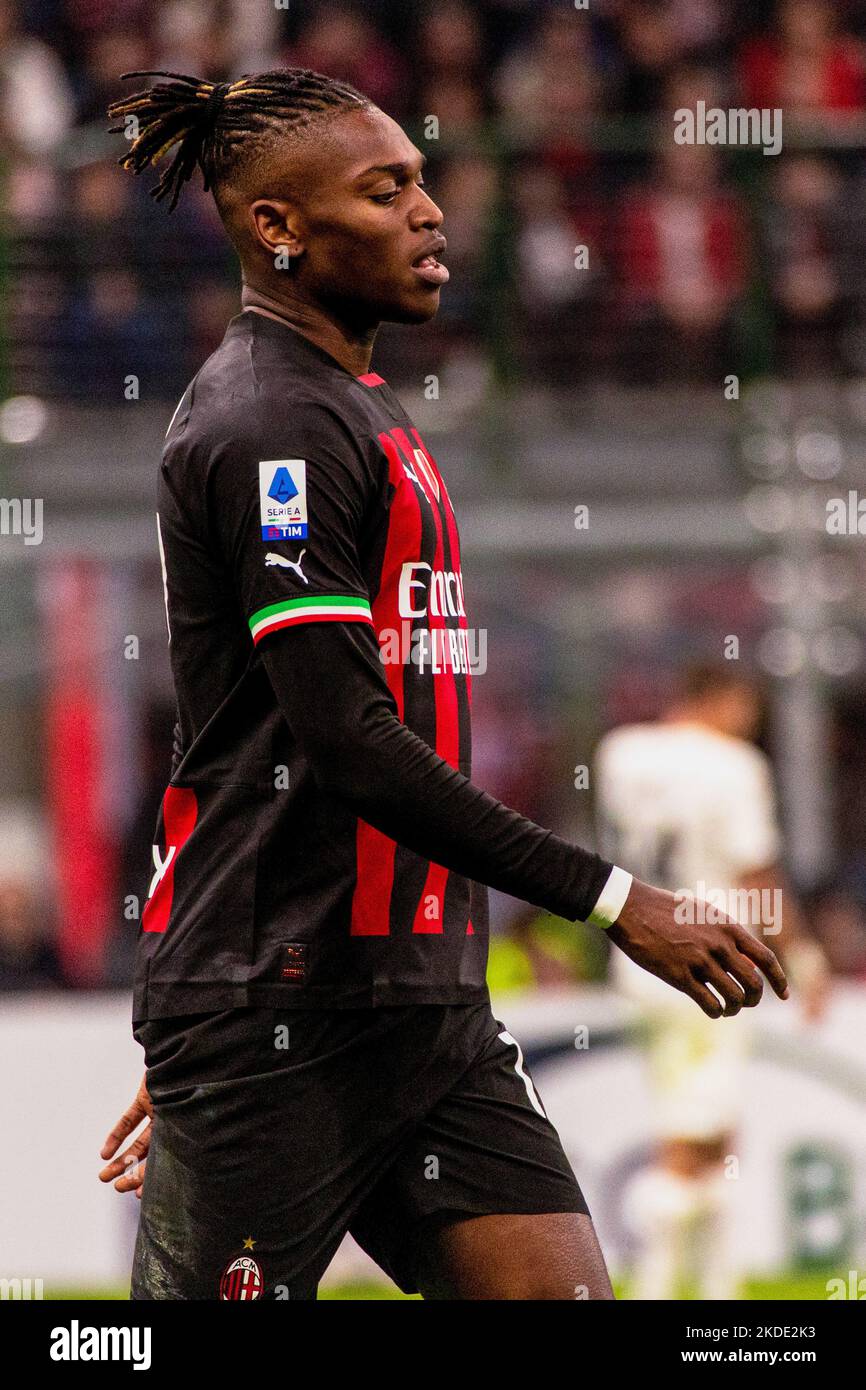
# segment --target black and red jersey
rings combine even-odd
[[[526,820],[471,785],[472,631],[465,597],[457,522],[446,483],[429,449],[388,385],[375,372],[357,378],[289,325],[249,308],[230,321],[224,339],[185,392],[167,432],[159,478],[158,529],[178,719],[172,772],[157,826],[152,880],[142,918],[134,1002],[135,1019],[248,1005],[358,1005],[471,1002],[486,997],[487,882],[573,917],[588,915],[612,867]]]

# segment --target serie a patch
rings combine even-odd
[[[260,461],[259,469],[261,537],[263,541],[293,540],[307,538],[308,524],[305,460],[297,459]]]

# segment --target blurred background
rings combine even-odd
[[[826,1298],[826,1281],[866,1261],[866,813],[866,563],[855,506],[866,472],[866,3],[592,0],[582,10],[569,0],[290,0],[0,0],[0,1104],[7,1119],[0,1145],[0,1275],[43,1277],[48,1291],[123,1297],[138,1204],[98,1186],[98,1146],[136,1087],[141,1058],[129,1032],[129,980],[158,804],[168,775],[173,711],[154,520],[155,471],[173,406],[239,306],[239,272],[210,198],[194,180],[171,218],[147,196],[155,177],[131,178],[117,168],[123,137],[107,135],[106,105],[128,89],[119,72],[157,67],[219,79],[290,63],[351,80],[403,123],[428,156],[427,187],[444,212],[451,277],[438,318],[422,330],[385,326],[374,357],[433,449],[459,511],[471,621],[487,631],[487,668],[474,685],[474,780],[520,811],[587,846],[596,843],[592,761],[599,738],[615,726],[657,718],[687,663],[724,655],[730,637],[766,695],[760,744],[773,762],[788,873],[835,978],[832,1001],[820,1021],[763,1009],[742,1114],[737,1258],[747,1294]],[[491,983],[501,1015],[522,1043],[590,1201],[620,1290],[627,1293],[634,1242],[620,1197],[652,1148],[652,1116],[631,1005],[609,983],[605,940],[493,893]],[[673,111],[696,105],[782,109],[783,151],[674,143]],[[329,1279],[332,1293],[374,1297],[375,1270],[349,1249]],[[844,499],[850,524],[838,535],[825,524],[831,499]],[[21,534],[34,499],[42,499],[42,534]],[[575,1029],[587,1025],[592,1044],[576,1050]]]

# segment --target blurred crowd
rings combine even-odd
[[[405,124],[430,157],[429,186],[445,212],[453,276],[438,320],[425,335],[384,337],[385,366],[397,379],[468,360],[558,385],[600,376],[623,380],[714,379],[763,353],[779,371],[861,370],[866,362],[861,209],[866,205],[866,5],[860,0],[727,0],[594,0],[583,10],[567,0],[295,0],[0,0],[0,136],[8,233],[6,293],[13,389],[110,400],[118,393],[116,362],[139,374],[142,395],[175,397],[236,311],[238,275],[208,195],[189,187],[172,219],[146,196],[151,175],[135,180],[116,169],[122,136],[107,137],[107,104],[129,89],[120,72],[155,67],[221,79],[268,67],[299,63],[351,81]],[[786,143],[780,156],[673,142],[673,111],[702,101],[708,106],[782,108]]]

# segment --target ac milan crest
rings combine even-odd
[[[262,1297],[264,1284],[262,1272],[257,1262],[251,1256],[241,1256],[232,1261],[223,1272],[220,1282],[220,1301],[249,1301]]]

